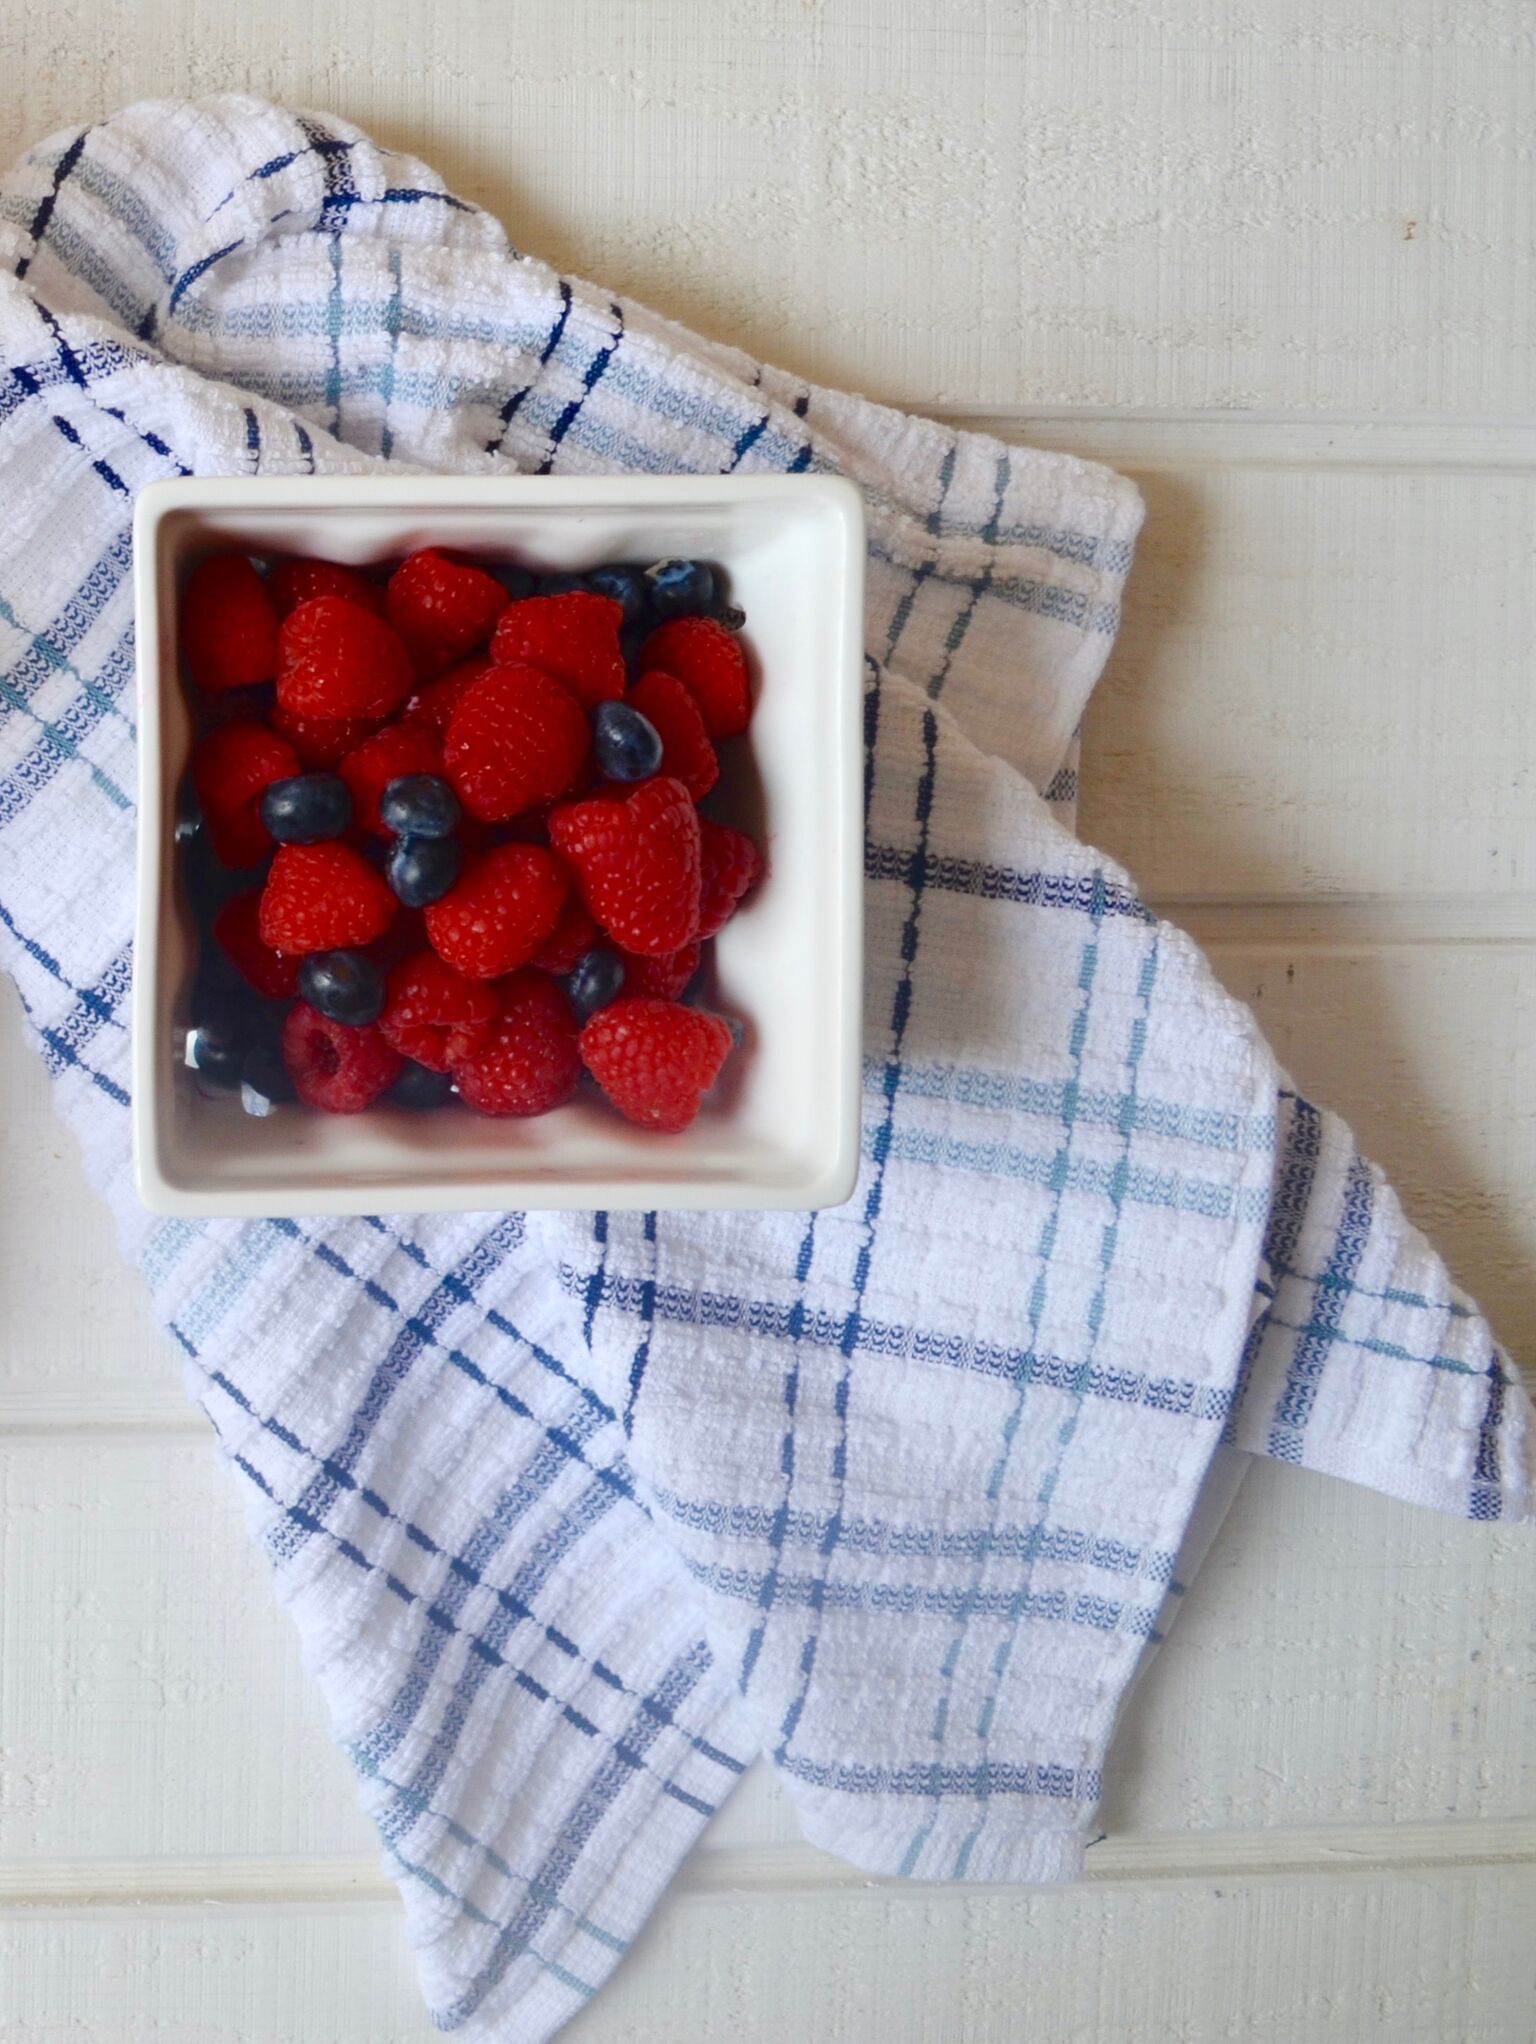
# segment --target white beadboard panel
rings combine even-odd
[[[1226,0],[1109,1],[1090,9],[1061,0],[771,0],[524,0],[512,16],[489,0],[445,0],[410,10],[355,0],[212,9],[179,0],[34,0],[0,16],[0,154],[141,95],[245,87],[341,112],[439,165],[458,188],[501,213],[519,243],[802,373],[913,402],[1077,404],[1516,414],[1531,408],[1536,366],[1525,340],[1534,261],[1528,145],[1536,96],[1536,26],[1526,1],[1278,0],[1236,9]]]
[[[1137,470],[1137,433],[1128,427],[1105,457],[1136,475],[1149,506],[1116,650],[1086,717],[1081,829],[1125,863],[1154,900],[1395,894],[1454,898],[1472,909],[1491,896],[1536,896],[1536,692],[1527,685],[1536,594],[1536,472],[1267,465],[1259,431],[1244,435],[1249,461]],[[1191,423],[1184,444],[1198,457],[1204,429]]]
[[[287,1905],[106,1911],[74,1914],[42,1910],[0,1916],[0,2044],[424,2044],[441,2036],[424,2013],[398,1905]]]
[[[53,1112],[46,1067],[22,1034],[21,1007],[12,982],[0,974],[0,1426],[66,1417],[72,1425],[192,1424],[206,1435],[206,1425],[187,1403],[172,1345],[154,1322],[142,1281],[124,1268],[109,1212],[86,1186],[76,1139]]]
[[[7,1591],[0,1609],[0,1861],[18,1863],[344,1854],[374,1864],[374,1844],[285,1620],[272,1603],[263,1565],[245,1544],[232,1485],[206,1448],[125,1433],[110,1439],[29,1438],[0,1443],[0,1524],[6,1528]],[[1115,1838],[1198,1829],[1234,1833],[1272,1826],[1526,1819],[1536,1815],[1536,1645],[1528,1615],[1536,1602],[1536,1539],[1432,1516],[1332,1481],[1255,1466],[1177,1624],[1130,1705],[1115,1753],[1103,1822]],[[799,1842],[787,1804],[761,1775],[746,1786],[709,1834],[715,1849]]]
[[[161,1854],[377,1853],[372,1828],[355,1805],[350,1768],[331,1740],[319,1691],[302,1672],[296,1635],[272,1596],[267,1566],[247,1540],[235,1487],[208,1444],[123,1432],[108,1436],[14,1438],[0,1443],[0,1525],[4,1554],[4,1592],[0,1607],[0,1858],[145,1857]]]
[[[1231,992],[1250,1003],[1282,1063],[1310,1096],[1348,1118],[1364,1151],[1384,1168],[1410,1213],[1444,1255],[1454,1275],[1486,1308],[1500,1337],[1536,1383],[1536,948],[1523,943],[1336,946],[1272,936],[1257,944],[1226,934],[1210,946],[1213,964]]]
[[[899,1890],[887,1885],[800,1894],[681,1894],[668,1899],[602,1996],[564,2033],[572,2044],[782,2044],[783,2039],[895,2044],[1015,2044],[1026,2036],[1063,2044],[1208,2044],[1224,2039],[1311,2044],[1525,2044],[1536,1993],[1536,1947],[1529,1935],[1536,1871],[1524,1864],[1447,1870],[1170,1881],[1130,1890],[1090,1883],[1061,1890]],[[384,1902],[84,1911],[37,1910],[0,1914],[0,2044],[422,2044],[435,2033],[416,2004],[396,1908]]]

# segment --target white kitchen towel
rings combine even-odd
[[[42,144],[0,186],[0,769],[0,936],[59,1099],[230,1459],[402,1892],[435,2021],[474,2039],[541,2040],[610,1972],[689,1845],[756,1754],[772,1760],[812,1837],[873,1871],[990,1880],[1065,1877],[1078,1867],[1117,1707],[1183,1582],[1179,1557],[1221,1440],[1482,1519],[1531,1515],[1531,1409],[1492,1337],[1338,1123],[1289,1091],[1248,1014],[1220,991],[1193,945],[1146,910],[1125,875],[1066,831],[1075,727],[1110,643],[1141,508],[1130,486],[1097,467],[964,434],[806,385],[543,267],[429,173],[336,119],[225,97],[141,106]],[[869,504],[866,1081],[863,1173],[852,1201],[818,1216],[490,1215],[205,1225],[146,1217],[130,1192],[127,1109],[134,747],[129,521],[135,490],[163,475],[361,473],[393,461],[454,472],[828,470],[853,476]]]

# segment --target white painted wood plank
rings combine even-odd
[[[1478,1298],[1518,1362],[1536,1377],[1536,952],[1525,945],[1386,945],[1356,950],[1267,941],[1251,947],[1233,936],[1212,946],[1213,963],[1231,992],[1252,1005],[1278,1055],[1304,1090],[1349,1118],[1365,1151],[1386,1170],[1410,1214],[1441,1250],[1459,1281]]]
[[[518,242],[804,373],[910,400],[1518,414],[1532,407],[1533,361],[1525,340],[1534,259],[1529,164],[1536,28],[1525,0],[1488,0],[1452,12],[1438,0],[1276,0],[1237,10],[1221,0],[1094,8],[995,0],[655,0],[524,0],[513,18],[466,0],[413,8],[364,0],[197,10],[195,35],[183,0],[103,8],[100,0],[33,0],[0,18],[0,153],[140,95],[256,86],[301,104],[333,107],[440,165],[460,189],[500,211]]]
[[[30,1439],[0,1444],[0,1523],[6,1528],[6,1596],[0,1608],[0,1860],[22,1862],[372,1855],[373,1843],[285,1622],[271,1603],[262,1565],[245,1546],[228,1480],[202,1447],[126,1435],[109,1440]],[[1536,1540],[1428,1515],[1324,1479],[1258,1466],[1245,1486],[1178,1625],[1131,1704],[1113,1758],[1104,1823],[1113,1835],[1307,1825],[1525,1819],[1536,1815],[1536,1641],[1527,1617],[1536,1600]],[[797,1839],[793,1816],[766,1783],[753,1782],[710,1835],[730,1847]]]
[[[896,1892],[886,1886],[776,1898],[725,1893],[679,1897],[655,1919],[609,1988],[566,2033],[572,2044],[780,2043],[784,2038],[903,2044],[1016,2044],[1025,2035],[1060,2044],[1202,2044],[1235,2038],[1306,2044],[1523,2044],[1536,1991],[1536,1946],[1528,1936],[1536,1879],[1530,1867],[1480,1867],[1448,1872],[1184,1882],[1137,1888]],[[423,2044],[434,2033],[416,2007],[395,1909],[385,1904],[22,1913],[0,1916],[0,1972],[10,1984],[0,2008],[0,2044],[384,2044]]]
[[[0,1614],[0,1857],[146,1857],[160,1853],[372,1853],[373,1831],[355,1805],[349,1767],[331,1741],[319,1692],[301,1670],[296,1635],[273,1599],[266,1565],[247,1541],[234,1488],[208,1444],[125,1433],[106,1438],[8,1440],[0,1446],[0,1528],[3,1532],[4,1588]]]
[[[1153,899],[1396,894],[1461,898],[1536,894],[1536,693],[1528,685],[1530,639],[1536,615],[1536,474],[1215,465],[1139,472],[1149,515],[1126,600],[1124,629],[1087,717],[1081,822],[1085,836],[1119,856]],[[1126,434],[1121,459],[1134,471],[1135,436]]]

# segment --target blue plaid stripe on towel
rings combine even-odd
[[[1096,467],[953,432],[801,383],[547,270],[430,174],[335,120],[228,98],[140,107],[40,146],[4,182],[0,459],[9,513],[0,532],[0,908],[6,957],[66,1113],[234,1468],[402,1891],[434,2019],[477,2040],[548,2037],[610,1973],[686,1850],[757,1755],[777,1767],[810,1837],[871,1871],[950,1879],[1057,1879],[1078,1869],[1116,1712],[1241,1450],[1333,1472],[1475,1519],[1531,1515],[1531,1410],[1490,1334],[1337,1121],[1290,1092],[1248,1013],[1222,994],[1190,941],[1146,911],[1125,875],[1069,835],[1076,726],[1110,644],[1141,507],[1128,484]],[[128,518],[139,486],[172,473],[362,473],[391,460],[459,472],[839,470],[869,502],[867,1071],[862,1178],[848,1206],[813,1216],[496,1215],[199,1225],[144,1216],[128,1185],[127,1028],[134,758]]]

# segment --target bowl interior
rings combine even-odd
[[[857,637],[848,508],[840,497],[790,483],[721,499],[671,483],[663,501],[572,501],[569,489],[516,484],[532,501],[478,495],[461,482],[455,501],[436,501],[442,484],[351,485],[353,501],[326,501],[317,491],[264,501],[257,486],[223,485],[228,501],[174,505],[158,517],[149,632],[157,669],[145,691],[145,744],[158,752],[156,844],[145,848],[153,991],[139,1018],[150,1029],[153,1165],[175,1206],[266,1213],[469,1205],[798,1205],[845,1197],[856,1157],[858,904],[862,850],[857,808]],[[358,566],[387,562],[427,543],[543,568],[580,569],[605,561],[690,556],[721,562],[742,608],[757,704],[749,738],[723,748],[724,774],[710,811],[749,830],[767,850],[770,878],[715,942],[713,1004],[746,1024],[744,1046],[691,1130],[658,1139],[587,1098],[535,1121],[494,1121],[460,1111],[418,1116],[382,1107],[352,1118],[291,1111],[252,1120],[235,1103],[202,1099],[176,1058],[197,936],[171,844],[175,791],[191,745],[190,713],[177,678],[176,598],[188,572],[207,551],[235,546],[266,558],[308,553]]]

